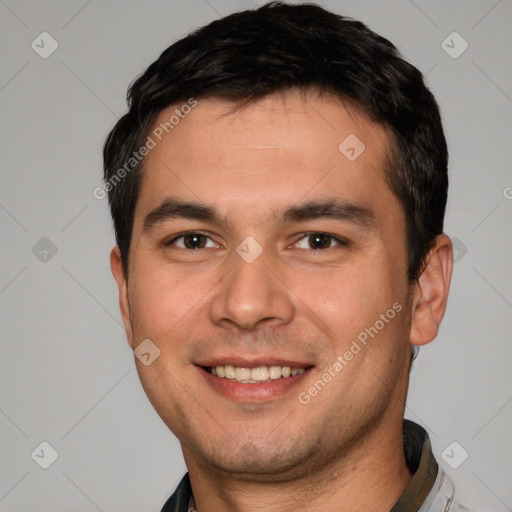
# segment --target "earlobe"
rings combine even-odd
[[[131,349],[133,350],[133,341],[130,317],[127,280],[124,271],[120,251],[117,246],[112,249],[110,256],[111,269],[118,286],[119,294],[119,305],[128,343]]]
[[[453,252],[451,240],[447,235],[442,234],[436,237],[434,244],[427,257],[425,268],[415,284],[414,296],[412,308],[412,315],[410,341],[413,345],[421,346],[430,342],[437,336],[440,324],[445,312],[446,308],[453,266]]]

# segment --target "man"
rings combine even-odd
[[[447,193],[447,149],[437,105],[418,70],[402,60],[394,46],[361,23],[329,13],[318,6],[272,4],[219,19],[170,46],[129,89],[129,111],[111,131],[104,148],[105,178],[118,243],[111,253],[112,270],[119,287],[120,309],[144,391],[164,422],[180,440],[188,472],[161,511],[346,511],[463,511],[455,502],[453,486],[435,462],[427,434],[420,426],[403,419],[410,369],[415,349],[435,339],[446,305],[452,270],[452,244],[442,230]]]

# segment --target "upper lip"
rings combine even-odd
[[[291,359],[267,355],[267,356],[244,357],[236,356],[221,356],[197,361],[195,364],[199,366],[206,367],[222,366],[231,365],[236,367],[249,368],[254,368],[262,366],[288,366],[294,368],[308,368],[313,364],[295,359]]]

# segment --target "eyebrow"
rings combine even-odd
[[[376,219],[374,213],[370,210],[360,205],[339,199],[331,199],[324,201],[311,201],[288,208],[278,219],[277,224],[300,222],[325,218],[350,222],[367,229],[376,228]],[[226,221],[222,219],[213,207],[204,204],[182,201],[171,198],[167,198],[144,218],[143,231],[146,232],[160,224],[177,218],[207,221],[216,224],[227,225]]]
[[[157,225],[169,220],[178,218],[189,219],[202,220],[220,224],[226,224],[215,211],[212,207],[198,203],[186,202],[170,198],[164,201],[157,207],[150,212],[144,219],[143,230],[145,232],[150,230]]]
[[[294,222],[298,222],[325,218],[350,222],[369,229],[376,227],[376,219],[374,214],[371,210],[360,205],[339,199],[333,199],[325,201],[315,201],[309,202],[289,208],[283,215],[278,223]]]

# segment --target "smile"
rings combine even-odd
[[[284,379],[302,374],[306,368],[274,365],[268,366],[261,365],[253,368],[241,367],[229,365],[204,367],[208,372],[217,377],[227,379],[234,382],[253,384],[259,384],[279,379]]]

